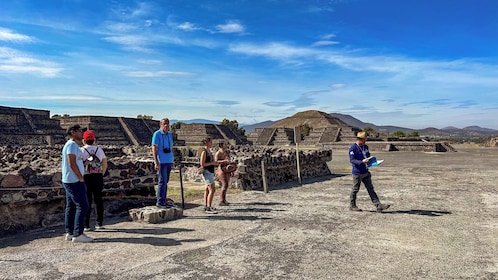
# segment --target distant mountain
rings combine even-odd
[[[370,123],[366,123],[349,115],[337,113],[330,113],[329,115],[335,118],[337,118],[349,125],[362,129],[369,127],[380,133],[392,133],[397,131],[401,131],[407,134],[414,132],[418,132],[419,136],[436,137],[481,137],[498,136],[498,130],[484,128],[477,126],[468,126],[461,129],[454,127],[446,127],[442,129],[431,127],[420,129],[414,129],[402,127],[386,125],[381,126]],[[242,126],[246,131],[246,135],[252,132],[257,128],[263,128],[271,126],[282,120],[277,121],[267,121],[250,125]]]
[[[272,126],[276,122],[268,120],[269,121],[266,121],[250,125],[244,125],[240,127],[242,128],[246,131],[246,135],[250,133],[255,131],[256,128],[263,128]]]
[[[182,120],[178,120],[172,119],[170,120],[171,124],[178,122],[181,122],[189,124],[194,123],[212,124],[218,124],[222,123],[220,121],[216,121],[204,119],[198,119]]]

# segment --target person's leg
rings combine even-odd
[[[85,216],[85,228],[90,228],[90,222],[92,210],[93,192],[93,183],[88,175],[86,175],[84,176],[85,184],[87,187],[87,191],[86,191],[89,208]]]
[[[101,227],[103,224],[104,211],[103,200],[103,177],[100,173],[95,176],[95,186],[93,195],[96,208],[97,215],[96,222],[97,220],[97,225]]]
[[[157,201],[156,205],[159,206],[163,206],[165,205],[166,191],[166,182],[168,175],[167,176],[167,171],[166,164],[160,164],[160,169],[158,173],[158,182],[157,197]]]
[[[76,207],[73,201],[71,187],[66,183],[62,183],[63,186],[65,190],[66,201],[65,216],[65,232],[69,234],[69,235],[73,235],[74,229],[74,216],[76,211]]]
[[[83,182],[74,183],[76,184],[72,191],[73,193],[73,200],[76,207],[75,216],[74,215],[75,224],[74,229],[73,236],[76,237],[82,234],[84,230],[85,217],[89,209],[88,200],[86,194],[86,186]]]
[[[226,202],[226,196],[228,185],[229,174],[221,172],[219,172],[218,175],[221,185],[221,189],[219,199],[221,204]]]
[[[359,191],[361,183],[361,175],[357,175],[353,174],[353,186],[350,195],[350,208],[354,208],[357,207],[356,202],[357,194]]]
[[[363,179],[362,177],[363,184],[364,183],[373,204],[377,207],[381,204],[380,203],[377,195],[374,189],[374,187],[372,183],[370,171],[369,173],[368,171],[366,175]]]
[[[88,199],[86,193],[86,185],[82,182],[78,182],[74,183],[70,183],[64,184],[66,191],[66,196],[71,200],[71,204],[68,206],[66,206],[66,211],[69,211],[67,219],[68,229],[70,230],[72,226],[74,231],[70,232],[74,237],[76,237],[82,234],[84,230],[85,217],[89,207],[88,204]]]
[[[165,167],[166,171],[165,176],[165,181],[164,198],[165,203],[166,201],[168,188],[169,178],[170,180],[170,175],[172,168],[172,163],[167,163]]]
[[[204,194],[203,199],[204,206],[204,210],[207,210],[208,208],[208,201],[209,189],[209,185],[206,185]]]
[[[208,186],[209,193],[208,194],[207,200],[208,204],[207,204],[210,209],[212,206],[212,202],[214,197],[215,189],[215,185],[213,182],[212,184]]]

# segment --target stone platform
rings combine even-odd
[[[153,224],[165,222],[172,220],[178,219],[183,217],[183,209],[175,206],[170,208],[161,208],[154,206],[146,206],[146,207],[130,209],[129,214],[130,221],[149,223]]]

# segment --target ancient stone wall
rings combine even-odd
[[[50,224],[52,220],[59,220],[64,211],[65,193],[61,183],[60,160],[62,147],[12,146],[0,147],[0,212],[9,214],[0,215],[0,232],[20,230],[32,228]],[[104,198],[122,200],[154,197],[157,177],[151,156],[150,146],[127,146],[122,148],[112,147],[104,147],[109,163],[108,173],[104,178]],[[247,190],[252,189],[262,189],[262,171],[261,162],[265,161],[267,181],[270,186],[297,180],[296,152],[292,149],[280,149],[260,147],[243,146],[239,147],[232,147],[231,154],[234,161],[238,163],[238,169],[233,175],[230,187]],[[301,168],[301,178],[306,179],[330,174],[326,162],[332,159],[332,151],[312,151],[310,152],[300,152]],[[176,164],[182,167],[184,181],[201,181],[200,175],[196,173],[198,162],[197,150],[184,147],[179,149],[174,148]]]

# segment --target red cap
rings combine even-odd
[[[93,132],[88,130],[84,132],[83,137],[84,140],[95,140],[95,136]]]

